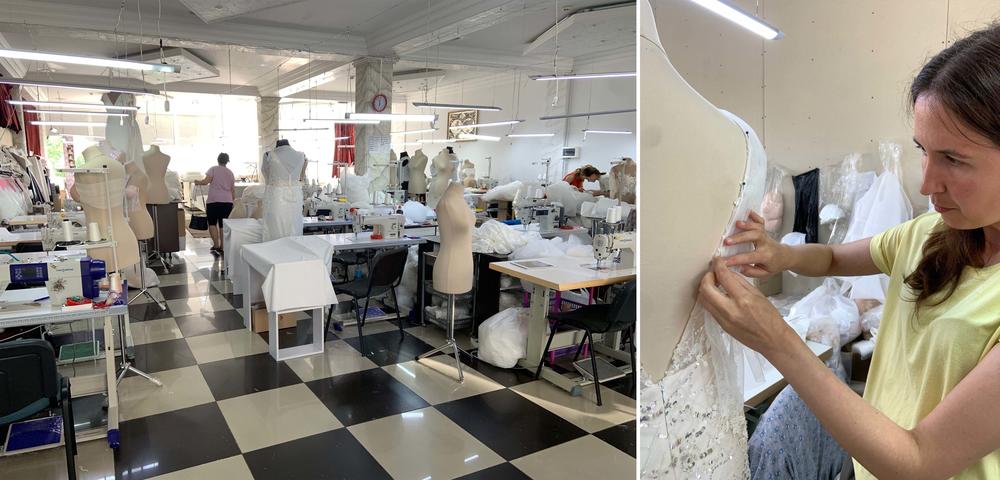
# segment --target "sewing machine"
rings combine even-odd
[[[398,214],[369,214],[358,212],[353,216],[353,230],[356,235],[364,230],[366,226],[372,226],[372,234],[371,238],[374,240],[385,239],[399,239],[405,222],[405,216]]]
[[[324,213],[323,214],[331,217],[335,220],[346,220],[351,208],[350,204],[345,202],[321,200],[316,205],[316,214]],[[328,211],[330,213],[325,213],[324,211]]]
[[[85,257],[54,258],[31,262],[14,261],[7,263],[0,262],[0,294],[11,284],[45,283],[52,305],[64,306],[67,298],[77,296],[93,299],[100,295],[99,281],[107,274],[104,261]]]
[[[597,261],[596,269],[601,269],[601,262],[612,257],[612,262],[627,267],[633,267],[635,264],[635,232],[616,232],[599,234],[593,237],[593,248],[594,256]]]

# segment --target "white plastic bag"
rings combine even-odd
[[[515,366],[518,360],[526,356],[526,344],[528,332],[529,311],[524,308],[508,308],[492,316],[479,326],[479,348],[478,355],[480,359],[501,368],[511,368]]]
[[[483,197],[483,200],[487,202],[492,201],[513,201],[516,196],[518,191],[522,185],[522,181],[516,181],[495,187],[486,192]]]
[[[791,308],[789,315],[786,319],[789,323],[798,324],[808,319],[809,329],[809,339],[830,345],[837,349],[842,345],[857,338],[861,333],[861,323],[857,305],[854,301],[842,294],[840,282],[835,278],[826,278],[822,285],[811,292]]]
[[[403,205],[402,210],[407,222],[414,224],[421,224],[432,218],[436,218],[436,213],[431,209],[427,207],[422,203],[410,200]]]
[[[479,227],[473,230],[472,235],[473,238],[472,243],[474,252],[506,255],[527,244],[530,238],[535,238],[526,232],[520,231],[510,226],[494,220],[489,220]]]

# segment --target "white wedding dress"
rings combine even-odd
[[[728,335],[700,304],[696,303],[664,377],[656,382],[643,374],[640,395],[640,439],[641,477],[645,479],[709,479],[728,480],[749,478],[747,455],[747,427],[743,411],[743,356],[747,355],[751,364],[762,361],[760,357]],[[747,246],[721,247],[722,239],[734,233],[734,221],[746,219],[750,210],[758,209],[764,195],[767,164],[763,146],[748,124],[728,112],[721,111],[746,133],[748,156],[744,181],[728,225],[720,233],[718,255],[728,256],[747,250]]]
[[[287,145],[282,145],[265,154],[261,169],[265,185],[263,204],[263,242],[291,236],[301,236],[303,231],[303,196],[301,176],[306,159],[304,154],[295,150]]]

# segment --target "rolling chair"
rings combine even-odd
[[[363,278],[337,285],[336,289],[338,294],[345,294],[351,297],[352,307],[356,317],[362,352],[364,352],[364,346],[363,327],[367,317],[369,303],[372,296],[377,296],[388,292],[392,293],[398,327],[402,340],[404,331],[395,290],[401,282],[408,254],[408,248],[398,248],[380,252],[374,256],[370,264],[369,275]],[[366,299],[364,310],[360,315],[358,312],[358,301],[361,297]],[[329,329],[330,313],[328,313],[324,330],[324,335]]]
[[[50,344],[43,340],[34,339],[22,340],[0,343],[0,425],[5,425],[26,419],[50,408],[61,407],[68,479],[76,480],[75,456],[77,449],[71,398],[70,380],[57,373],[54,351]]]
[[[624,288],[617,294],[613,302],[609,304],[600,304],[586,305],[569,312],[551,313],[549,317],[554,323],[535,375],[536,380],[540,376],[541,370],[555,334],[561,326],[584,331],[585,335],[577,347],[573,361],[578,359],[585,343],[589,344],[591,364],[594,378],[597,405],[602,405],[597,363],[593,346],[593,333],[603,334],[623,331],[628,333],[632,371],[632,383],[634,387],[637,373],[635,358],[636,290],[637,280],[632,280],[624,284]]]

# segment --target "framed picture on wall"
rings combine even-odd
[[[455,127],[467,125],[473,125],[478,123],[478,110],[462,110],[458,111],[448,111],[448,127]],[[461,133],[472,134],[477,134],[477,127],[470,127],[457,129],[447,128],[447,139],[457,139]]]

